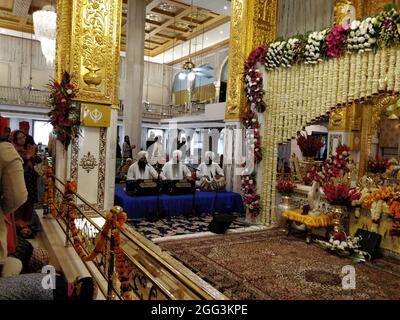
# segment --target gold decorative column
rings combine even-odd
[[[252,49],[261,44],[267,44],[275,39],[277,26],[277,0],[232,0],[231,11],[231,18],[228,68],[227,103],[225,114],[225,119],[230,121],[239,120],[246,106],[243,77],[244,65],[245,60]]]
[[[101,210],[111,208],[113,204],[114,190],[116,135],[118,96],[122,0],[57,0],[57,9],[56,59],[55,68],[55,80],[60,81],[65,70],[71,75],[71,81],[78,90],[78,94],[74,100],[78,107],[82,107],[81,119],[80,136],[72,141],[69,151],[64,153],[63,164],[56,162],[56,167],[62,165],[65,169],[62,178],[73,178],[78,184],[78,192],[95,207]],[[78,164],[86,164],[85,160],[90,154],[92,163],[97,163],[91,170],[85,170],[85,166]],[[60,174],[64,171],[58,170]]]

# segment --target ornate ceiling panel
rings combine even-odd
[[[176,0],[147,0],[145,35],[145,55],[151,56],[155,56],[161,53],[182,41],[185,41],[229,21],[230,17],[219,14],[206,9],[182,3]],[[0,27],[29,33],[33,33],[32,12],[39,10],[45,5],[51,4],[52,0],[0,0]],[[122,43],[121,47],[124,51],[126,38],[127,6],[127,2],[136,0],[123,0],[124,6],[122,17],[122,32],[121,39]]]

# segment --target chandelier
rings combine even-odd
[[[41,45],[42,52],[46,59],[47,64],[51,65],[55,58],[55,48],[56,26],[56,15],[55,10],[53,6],[46,5],[39,11],[35,11],[32,15],[35,34],[36,38],[40,41]]]

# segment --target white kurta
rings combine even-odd
[[[162,144],[158,142],[155,142],[149,147],[148,152],[149,163],[153,165],[158,164],[156,163],[163,164],[165,163],[165,154],[164,149]]]
[[[220,166],[216,163],[214,162],[210,165],[206,165],[204,162],[200,164],[197,169],[199,170],[196,174],[198,178],[202,178],[202,177],[206,176],[212,179],[214,179],[217,175],[222,176],[224,176],[224,173]]]
[[[161,176],[163,179],[172,180],[181,180],[185,178],[186,177],[191,177],[191,172],[187,167],[187,166],[181,163],[180,163],[175,166],[171,160],[164,165],[162,169]]]
[[[136,162],[130,166],[128,170],[127,176],[127,180],[138,180],[157,179],[158,175],[156,171],[152,166],[148,165],[146,165],[144,172],[141,172],[138,165],[138,162]]]

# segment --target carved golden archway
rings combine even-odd
[[[400,97],[396,95],[384,95],[372,99],[366,102],[362,107],[362,118],[361,141],[360,157],[359,166],[359,176],[365,175],[368,160],[371,156],[372,138],[378,127],[379,122],[382,114],[387,107],[395,103]]]

